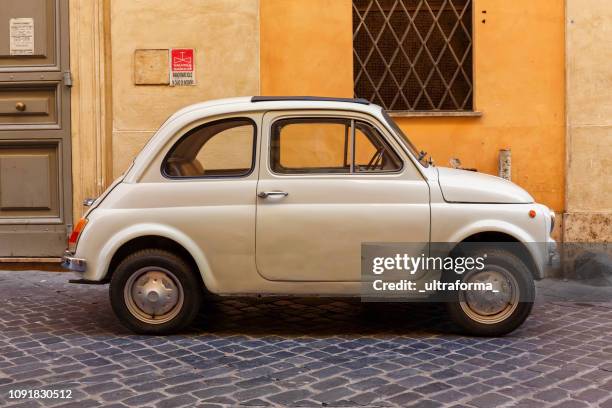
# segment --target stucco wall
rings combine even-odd
[[[306,95],[329,96],[352,96],[353,88],[351,0],[260,0],[261,42],[261,90],[263,95]]]
[[[113,172],[115,176],[122,172],[151,135],[171,113],[186,105],[204,100],[234,96],[259,94],[259,0],[183,0],[179,2],[159,0],[112,0],[111,5],[112,86],[113,116],[112,149]],[[165,49],[172,48],[196,48],[196,86],[172,87],[161,85],[134,85],[134,50],[139,49]]]
[[[447,166],[451,157],[459,157],[465,167],[473,167],[484,172],[497,174],[498,150],[504,148],[512,148],[512,179],[533,194],[536,199],[559,212],[563,212],[564,202],[565,132],[564,117],[564,4],[562,0],[533,2],[529,0],[506,2],[495,0],[476,0],[474,8],[474,46],[475,107],[482,112],[482,117],[397,118],[399,124],[418,146],[431,153],[438,165]],[[261,0],[261,81],[263,94],[301,94],[353,96],[351,0],[322,1],[279,0]]]
[[[612,241],[612,178],[609,173],[612,166],[612,70],[610,64],[612,57],[612,2],[605,0],[567,0],[566,30],[567,40],[567,141],[568,148],[567,163],[567,213],[565,217],[565,233],[567,241]]]

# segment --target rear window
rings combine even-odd
[[[162,166],[162,171],[166,177],[175,178],[216,177],[239,177],[248,175],[252,172],[254,164],[254,152],[256,133],[256,125],[250,118],[233,118],[204,124],[189,131],[175,144],[166,157]]]

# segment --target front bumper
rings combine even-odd
[[[79,258],[74,257],[72,253],[68,251],[66,251],[63,256],[61,265],[63,268],[78,272],[85,272],[86,270],[87,263],[85,259]]]

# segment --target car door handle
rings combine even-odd
[[[262,191],[257,194],[258,197],[263,198],[267,198],[271,196],[281,196],[285,197],[289,195],[288,194],[287,192],[279,191]]]

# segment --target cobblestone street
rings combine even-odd
[[[120,326],[112,313],[107,296],[107,286],[82,286],[67,284],[72,274],[36,272],[0,272],[0,406],[136,407],[141,406],[173,407],[180,406],[337,406],[406,407],[468,406],[481,408],[503,406],[540,407],[612,407],[612,303],[571,302],[540,297],[527,324],[505,338],[472,338],[455,335],[440,306],[427,304],[361,304],[358,300],[288,299],[230,299],[208,301],[196,325],[183,335],[163,337],[135,336]],[[72,400],[10,399],[10,390],[72,390]]]

